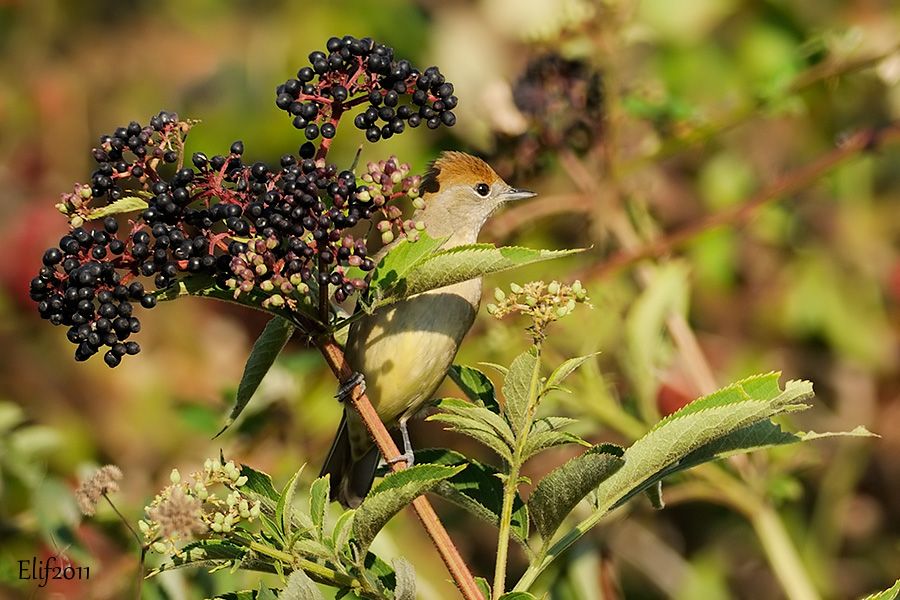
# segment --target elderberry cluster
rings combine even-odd
[[[134,121],[101,138],[91,153],[97,164],[88,184],[77,184],[56,207],[69,218],[70,231],[43,255],[43,265],[29,287],[40,316],[54,324],[68,327],[67,338],[76,345],[75,358],[82,361],[103,350],[106,364],[115,367],[126,354],[138,354],[141,346],[127,338],[141,329],[135,307],[153,308],[160,292],[193,276],[207,294],[229,294],[236,300],[269,309],[293,313],[302,322],[324,327],[331,318],[330,301],[341,302],[369,286],[364,275],[376,267],[365,244],[370,229],[379,232],[383,243],[391,243],[397,234],[416,239],[423,224],[404,219],[399,203],[405,200],[422,209],[421,180],[396,159],[369,163],[361,176],[326,161],[328,145],[305,142],[296,154],[283,155],[279,167],[244,160],[244,144],[236,140],[226,153],[210,156],[196,151],[185,166],[185,139],[194,124],[162,111],[143,125]],[[328,40],[329,54],[313,53],[312,66],[279,88],[279,106],[291,112],[309,139],[331,138],[343,110],[367,101],[371,105],[356,120],[370,131],[372,141],[401,132],[404,124],[452,125],[453,88],[434,67],[421,74],[404,60],[395,61],[391,49],[370,40],[347,37]],[[411,94],[419,112],[397,103],[404,94]],[[379,114],[369,120],[370,108]]]
[[[430,129],[455,125],[456,117],[452,111],[458,104],[452,83],[448,82],[437,67],[431,66],[421,73],[406,59],[395,60],[393,49],[370,39],[347,36],[329,38],[326,52],[314,51],[309,56],[311,65],[298,69],[297,76],[277,87],[276,105],[293,116],[293,125],[304,132],[310,143],[321,135],[325,139],[333,139],[342,112],[366,103],[366,108],[354,116],[354,125],[364,131],[368,141],[375,142],[403,132],[407,125],[413,129],[423,123]]]
[[[513,103],[527,120],[527,130],[517,135],[496,133],[496,150],[490,161],[502,175],[515,178],[529,175],[552,159],[551,152],[559,148],[570,148],[580,153],[592,147],[602,133],[604,118],[603,85],[601,73],[586,61],[566,58],[554,53],[547,53],[532,59],[512,86]]]

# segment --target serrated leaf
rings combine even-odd
[[[509,447],[490,426],[470,418],[447,413],[436,413],[426,418],[427,421],[438,421],[448,425],[447,430],[463,434],[480,442],[487,447],[493,450],[509,464],[512,460],[512,453]]]
[[[295,326],[285,319],[276,316],[269,321],[261,334],[252,347],[239,384],[234,406],[224,426],[215,436],[217,437],[230,427],[241,413],[259,386],[264,377],[295,331]]]
[[[316,585],[303,570],[296,569],[289,576],[285,587],[279,595],[279,600],[324,600],[324,597]]]
[[[897,600],[900,596],[900,579],[898,579],[893,586],[886,590],[869,595],[861,600]]]
[[[332,533],[333,546],[340,551],[346,547],[352,533],[352,521],[355,513],[355,509],[349,509],[340,515],[335,524]]]
[[[453,467],[425,464],[420,464],[388,475],[373,488],[357,509],[353,521],[353,535],[362,552],[366,551],[377,534],[394,515],[420,495],[434,488],[439,482],[454,476],[465,468],[464,466]]]
[[[291,529],[292,523],[293,499],[295,494],[297,481],[305,467],[305,463],[300,468],[287,483],[278,498],[275,511],[275,520],[281,528],[282,533],[285,539],[291,538],[292,533]]]
[[[316,479],[311,486],[309,502],[310,504],[310,513],[318,538],[322,538],[325,519],[325,512],[328,504],[330,484],[330,475],[326,474]]]
[[[404,238],[391,248],[374,269],[370,283],[370,288],[375,294],[383,296],[385,292],[400,283],[416,265],[439,249],[448,238],[432,238],[425,232],[421,232],[418,241],[410,242],[408,238]]]
[[[535,432],[529,435],[522,453],[522,460],[525,461],[539,453],[550,448],[562,445],[571,444],[577,444],[588,448],[592,445],[580,437],[570,432],[552,431],[545,431]]]
[[[748,444],[758,447],[760,440],[744,438],[749,433],[772,436],[773,441],[782,434],[765,425],[758,425],[758,430],[749,428],[779,413],[805,406],[802,401],[812,396],[812,385],[804,381],[789,381],[782,392],[777,384],[777,374],[768,374],[743,380],[693,402],[660,422],[625,452],[625,466],[597,488],[598,505],[603,510],[618,506],[666,475],[713,458],[720,453],[737,451]],[[697,454],[686,460],[695,450]]]
[[[241,491],[250,492],[276,503],[280,497],[279,493],[275,490],[271,477],[267,474],[256,470],[246,465],[242,464],[240,470],[240,475],[247,477],[247,482],[239,488]]]
[[[419,293],[465,281],[488,274],[502,271],[542,261],[568,256],[583,251],[579,249],[555,251],[533,249],[518,247],[496,247],[491,244],[470,244],[439,251],[418,262],[381,300],[378,304],[385,305]]]
[[[481,371],[472,367],[453,364],[448,374],[453,382],[460,388],[469,399],[495,413],[500,414],[500,406],[496,396],[494,386],[490,379]]]
[[[528,501],[529,513],[543,540],[549,541],[567,515],[588,493],[621,469],[625,462],[622,457],[624,452],[620,447],[610,444],[602,444],[591,448],[579,456],[573,458],[544,477],[535,488]]]
[[[495,468],[448,449],[424,449],[415,452],[417,462],[450,466],[466,465],[465,469],[456,475],[439,483],[432,492],[470,512],[475,516],[497,527],[499,526],[499,516],[502,509],[503,485]],[[518,495],[513,504],[513,512],[511,522],[511,533],[518,542],[524,544],[528,537],[529,524],[527,507]]]
[[[416,600],[416,582],[415,571],[412,565],[404,557],[398,557],[392,560],[392,564],[396,577],[396,585],[394,589],[394,600]]]
[[[539,361],[533,350],[529,349],[515,358],[511,364],[502,388],[505,401],[504,410],[513,429],[517,434],[523,430],[527,417],[527,410],[531,389],[532,377]]]
[[[764,420],[746,427],[738,429],[711,442],[686,455],[683,459],[660,472],[654,479],[659,479],[706,462],[740,453],[744,453],[777,446],[832,437],[879,437],[861,426],[846,432],[817,432],[795,433],[784,431],[781,426],[769,420]]]
[[[583,364],[590,359],[600,354],[600,351],[586,355],[569,359],[564,362],[552,372],[545,383],[545,389],[551,389],[556,387]]]
[[[142,211],[148,208],[148,204],[144,199],[134,196],[128,196],[119,199],[105,206],[99,207],[92,210],[85,216],[85,220],[94,220],[117,214],[129,213],[131,212]]]
[[[481,422],[488,426],[507,444],[511,447],[514,445],[515,441],[513,432],[509,425],[502,416],[484,407],[464,400],[453,398],[445,398],[438,401],[437,406],[441,411],[451,414],[457,415],[471,419],[477,422]]]

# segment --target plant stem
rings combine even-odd
[[[427,498],[423,495],[416,498],[412,505],[419,519],[432,541],[460,592],[466,600],[484,600],[475,580]],[[389,459],[401,456],[400,452],[365,393],[364,394],[358,384],[352,391],[349,400],[358,412],[383,457]],[[317,346],[331,369],[340,382],[347,381],[353,374],[342,350],[331,335],[317,340]],[[390,463],[390,468],[394,471],[404,470],[407,466],[403,460]]]
[[[523,462],[522,457],[538,402],[540,393],[541,342],[537,339],[534,345],[536,356],[535,364],[530,381],[528,401],[524,422],[521,429],[516,437],[516,445],[504,485],[504,493],[499,525],[498,543],[496,557],[493,591],[493,597],[498,598],[504,594],[513,507],[517,495],[520,472]]]
[[[777,513],[769,504],[760,502],[750,517],[751,522],[767,556],[770,564],[776,576],[779,580],[787,596],[792,600],[819,600],[820,597],[809,578],[806,567],[803,565],[794,545]]]

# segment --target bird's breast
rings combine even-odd
[[[362,318],[351,327],[347,347],[347,358],[354,369],[364,374],[369,398],[382,420],[389,424],[398,418],[416,412],[432,395],[440,384],[453,361],[461,341],[474,321],[481,292],[481,280],[473,280],[419,294]]]

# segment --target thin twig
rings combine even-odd
[[[141,551],[138,568],[138,575],[135,586],[135,596],[136,600],[141,600],[142,594],[142,588],[147,545],[144,544],[140,536],[134,529],[129,522],[110,499],[104,492],[103,497],[111,507],[135,539],[140,547]]]
[[[588,271],[591,277],[603,277],[645,259],[663,256],[708,230],[726,225],[740,224],[752,217],[760,207],[780,197],[794,193],[807,187],[825,174],[850,158],[864,151],[900,141],[900,125],[894,124],[886,127],[863,130],[848,137],[835,149],[819,157],[811,163],[786,174],[753,196],[729,209],[710,215],[639,248],[624,250]]]
[[[413,500],[413,508],[440,555],[455,583],[466,600],[484,600],[475,580],[427,498],[423,495]],[[358,384],[351,392],[350,401],[360,415],[375,443],[384,458],[389,459],[402,456],[400,452],[365,393]],[[335,376],[342,382],[347,381],[353,373],[341,349],[331,336],[318,341],[318,347]],[[393,472],[405,469],[408,465],[402,460],[388,463]]]

